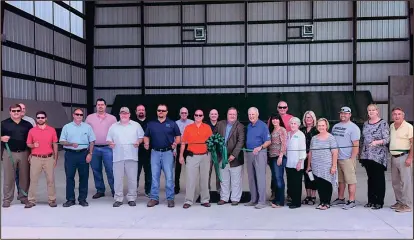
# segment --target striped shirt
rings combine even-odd
[[[334,188],[337,186],[338,177],[337,174],[337,170],[333,176],[330,172],[332,165],[332,154],[331,149],[334,149],[338,147],[338,145],[333,135],[330,133],[328,138],[323,140],[318,137],[318,135],[314,136],[311,140],[311,146],[310,144],[311,152],[311,163],[312,173],[317,176],[331,183]],[[320,149],[322,150],[315,150]]]

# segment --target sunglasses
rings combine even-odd
[[[21,112],[21,110],[11,110],[11,112],[16,113]]]
[[[280,106],[277,108],[282,109],[287,109],[289,107],[285,106]]]
[[[37,117],[37,119],[45,119],[47,117]]]
[[[157,109],[157,112],[167,112],[167,110],[165,110]]]
[[[83,114],[76,113],[73,115],[78,116],[83,116]]]
[[[179,113],[182,114],[187,114],[189,113],[183,112]]]
[[[194,114],[196,115],[193,116],[198,117],[203,117],[203,115]]]

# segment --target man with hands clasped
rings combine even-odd
[[[115,194],[114,195],[115,202],[112,207],[120,207],[123,203],[124,196],[123,191],[123,182],[124,174],[126,174],[128,186],[127,200],[129,206],[136,206],[137,190],[136,192],[137,186],[138,162],[138,148],[144,137],[144,132],[140,124],[130,119],[130,110],[126,107],[122,107],[120,110],[120,121],[113,124],[109,129],[106,141],[113,150],[113,163],[114,185]]]

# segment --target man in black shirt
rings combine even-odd
[[[19,170],[19,187],[21,191],[19,193],[19,198],[23,204],[27,204],[27,192],[29,188],[30,179],[29,160],[28,161],[29,151],[26,143],[29,131],[34,126],[27,121],[22,119],[21,114],[21,106],[16,104],[9,107],[10,114],[10,118],[2,121],[1,126],[1,141],[4,148],[3,155],[4,180],[3,181],[3,207],[9,207],[14,198],[16,169],[18,166]],[[10,157],[5,145],[7,143],[11,152],[12,160]]]
[[[145,194],[148,198],[151,190],[151,185],[152,177],[151,170],[150,157],[151,149],[148,150],[144,148],[144,144],[140,144],[139,146],[138,155],[138,172],[137,185],[139,188],[139,182],[140,176],[142,169],[144,169],[145,177]],[[138,105],[136,109],[137,122],[139,123],[144,131],[145,133],[147,126],[148,120],[146,117],[146,110],[144,105]]]

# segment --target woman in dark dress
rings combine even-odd
[[[306,149],[307,157],[305,160],[304,165],[307,166],[308,164],[309,150],[312,137],[317,135],[319,133],[316,127],[316,122],[317,124],[315,113],[312,111],[306,111],[304,115],[303,116],[303,126],[299,129],[305,134],[306,140]],[[302,204],[313,205],[315,204],[316,198],[316,185],[315,181],[311,181],[309,178],[308,174],[304,171],[305,187],[307,196],[302,202]]]

